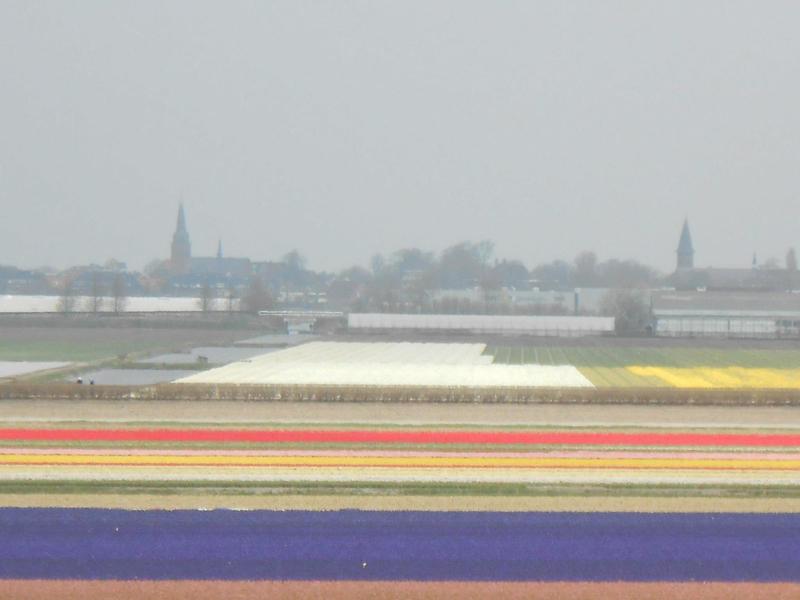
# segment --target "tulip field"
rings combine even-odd
[[[486,353],[494,358],[494,364],[568,364],[574,366],[596,387],[654,387],[753,389],[800,389],[800,350],[772,349],[730,349],[691,347],[559,347],[495,347],[486,348]]]
[[[367,422],[246,422],[247,407],[216,422],[192,420],[189,406],[186,421],[44,420],[6,419],[0,426],[0,587],[25,597],[42,597],[71,588],[75,597],[96,594],[114,598],[186,596],[194,580],[212,580],[196,597],[248,593],[273,597],[369,595],[383,597],[479,596],[486,593],[579,597],[606,593],[670,597],[689,594],[700,598],[739,593],[797,594],[800,584],[800,429],[794,424],[771,428],[694,426],[558,427],[525,423],[511,425]],[[695,589],[696,581],[715,582]]]
[[[749,389],[800,389],[800,351],[744,349],[621,347],[499,347],[476,343],[393,343],[313,342],[289,349],[258,356],[183,378],[178,383],[323,385],[340,386],[405,386],[466,388],[517,387],[524,388],[639,387]]]
[[[183,378],[179,383],[297,384],[301,385],[434,386],[475,388],[504,386],[517,387],[591,387],[591,383],[572,365],[494,364],[492,356],[484,354],[485,344],[413,343],[357,343],[313,342],[289,349],[238,362]]]
[[[435,597],[652,598],[800,597],[800,409],[793,406],[613,406],[424,404],[183,399],[59,399],[0,403],[0,597],[214,598],[219,597],[431,598]],[[794,350],[729,350],[685,348],[499,347],[482,344],[314,342],[198,372],[169,386],[213,384],[287,384],[385,386],[514,387],[777,387],[798,388]]]

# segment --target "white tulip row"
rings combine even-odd
[[[494,358],[490,355],[483,355],[487,345],[480,343],[447,343],[369,342],[365,343],[351,342],[313,342],[303,344],[278,352],[251,358],[250,362],[288,363],[362,364],[366,362],[377,364],[446,364],[459,365],[492,364]]]

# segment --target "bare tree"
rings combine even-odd
[[[214,309],[215,299],[213,290],[208,280],[205,280],[200,289],[198,300],[198,305],[201,311],[205,313]]]
[[[370,268],[374,277],[381,273],[386,266],[386,262],[384,258],[381,254],[377,253],[378,254],[373,255],[370,261]]]
[[[247,290],[242,300],[243,302],[242,306],[243,310],[252,313],[256,313],[261,310],[269,310],[273,303],[272,298],[265,286],[262,280],[259,276],[253,276],[250,280]]]
[[[769,257],[761,266],[761,268],[766,269],[774,270],[780,268],[780,262],[778,258],[774,257]]]
[[[75,311],[77,302],[75,286],[75,277],[72,275],[68,275],[63,280],[60,287],[59,300],[57,306],[58,311],[64,314],[68,314]]]
[[[127,287],[123,273],[116,273],[112,282],[112,287],[111,292],[113,313],[118,314],[124,311],[128,303]]]
[[[145,277],[143,280],[144,284],[149,292],[159,294],[163,293],[167,285],[168,280],[170,276],[170,260],[155,259],[150,261],[145,265],[144,270]]]
[[[93,270],[90,275],[90,282],[89,295],[86,303],[88,311],[94,314],[102,311],[104,298],[104,286],[102,285],[101,276],[97,270]]]
[[[294,249],[284,255],[282,261],[286,266],[288,271],[292,274],[296,275],[305,270],[306,266],[306,258],[296,249]]]
[[[787,285],[793,290],[796,290],[798,286],[798,279],[800,279],[798,271],[798,265],[796,253],[794,247],[793,247],[788,250],[786,257]]]
[[[586,287],[595,285],[597,274],[597,256],[594,252],[588,251],[583,251],[574,259],[574,278],[576,285]]]
[[[601,313],[615,317],[615,330],[617,334],[626,335],[640,335],[648,332],[651,324],[651,311],[643,295],[640,291],[632,289],[622,289],[609,292],[603,299]]]
[[[786,269],[795,273],[798,269],[798,265],[796,253],[793,247],[788,250],[786,257]]]
[[[236,308],[237,292],[236,288],[233,284],[229,284],[225,291],[226,309],[229,314],[232,314]]]

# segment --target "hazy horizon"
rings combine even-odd
[[[518,258],[530,266],[592,250],[601,258],[634,258],[668,273],[673,268],[681,223],[689,216],[698,266],[749,266],[751,257],[783,259],[789,246],[800,246],[796,214],[800,41],[796,33],[800,4],[789,2],[334,2],[37,2],[4,0],[0,4],[0,68],[4,85],[0,100],[0,263],[29,267],[100,263],[113,257],[139,270],[151,259],[167,258],[179,200],[184,202],[194,256],[213,256],[221,237],[226,255],[273,261],[297,247],[313,269],[336,271],[407,246],[439,251],[462,240],[493,239],[497,258]]]

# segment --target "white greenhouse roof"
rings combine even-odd
[[[614,317],[573,316],[461,315],[427,314],[357,313],[350,313],[348,317],[348,327],[356,329],[403,329],[426,330],[462,330],[479,332],[544,333],[574,332],[579,333],[602,333],[614,331]]]
[[[708,310],[686,309],[654,309],[654,314],[658,319],[669,318],[705,318],[726,319],[730,318],[741,319],[778,319],[785,318],[796,319],[800,318],[800,310],[789,311],[785,310]]]

